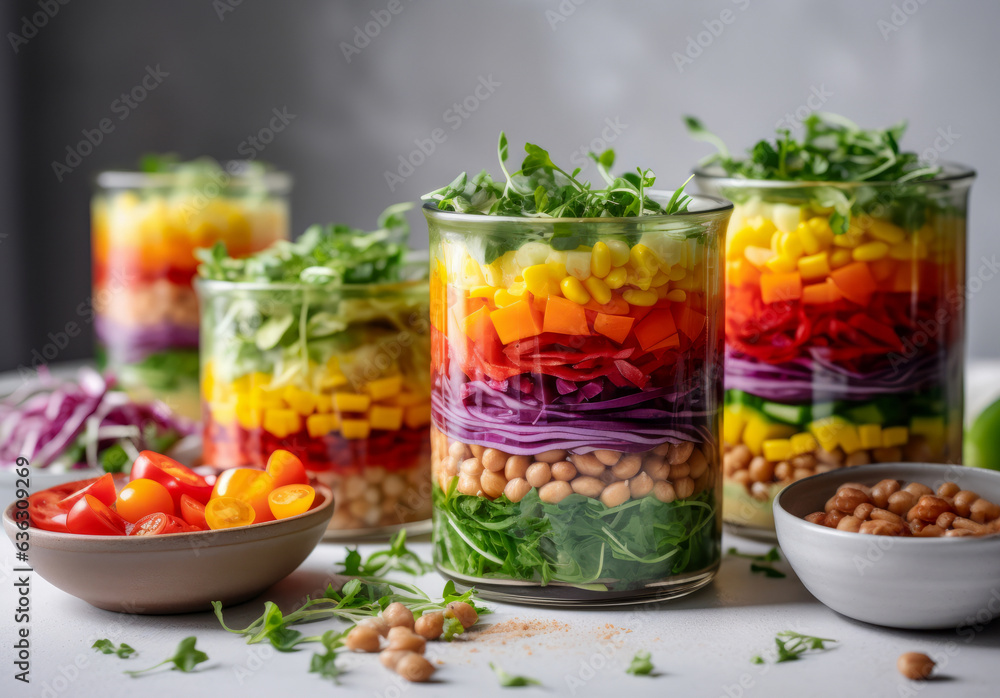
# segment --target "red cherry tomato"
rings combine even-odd
[[[252,468],[232,468],[221,473],[218,477],[214,486],[212,498],[225,497],[231,497],[241,499],[253,508],[255,512],[254,523],[271,521],[275,519],[268,504],[268,496],[274,488],[273,479],[264,471]]]
[[[205,514],[205,505],[190,496],[185,494],[181,496],[179,509],[183,520],[189,525],[201,530],[208,530],[208,526]]]
[[[144,517],[137,521],[128,535],[133,536],[149,536],[186,532],[197,530],[189,526],[180,518],[172,515],[157,512]]]
[[[130,481],[120,492],[116,501],[116,511],[127,521],[136,523],[142,518],[150,514],[156,513],[173,514],[175,507],[173,499],[164,485],[150,479],[143,478]]]
[[[91,495],[107,506],[111,506],[115,502],[117,495],[113,477],[109,472],[89,484],[77,490],[57,503],[58,507],[68,513],[74,506],[79,501],[86,495]]]
[[[67,513],[58,506],[60,501],[95,482],[96,478],[79,482],[58,485],[29,496],[28,501],[28,508],[31,526],[44,530],[67,533],[68,529],[66,525]]]
[[[124,519],[102,502],[92,495],[84,495],[82,499],[78,500],[67,515],[67,527],[70,533],[88,535],[125,535],[126,529],[126,523]]]
[[[167,488],[174,500],[175,504],[179,504],[181,495],[185,494],[204,504],[210,498],[212,491],[212,486],[202,477],[189,468],[166,456],[150,451],[142,451],[133,465],[130,476],[131,480],[148,479],[158,482]]]
[[[272,477],[275,488],[293,484],[302,485],[307,485],[309,481],[308,474],[305,467],[300,459],[287,450],[280,449],[273,452],[267,461],[266,472]]]

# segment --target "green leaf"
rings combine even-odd
[[[635,655],[625,673],[641,676],[648,676],[653,672],[654,667],[651,661],[651,654],[647,651],[638,651]]]
[[[778,632],[775,638],[776,650],[777,650],[775,663],[781,663],[791,661],[797,661],[811,651],[824,651],[832,648],[827,647],[825,643],[836,643],[836,640],[806,635],[792,631]],[[761,656],[757,655],[751,659],[751,663],[758,664],[766,663]]]
[[[513,675],[509,674],[500,667],[491,662],[489,665],[496,675],[501,687],[524,687],[534,685],[542,685],[541,681],[528,677]]]
[[[443,631],[441,639],[450,643],[457,636],[464,633],[465,629],[461,622],[454,616],[445,616],[444,620]]]
[[[131,676],[136,677],[166,664],[173,664],[170,670],[177,670],[188,673],[193,671],[197,665],[208,660],[208,655],[196,648],[196,637],[190,636],[181,641],[174,655],[160,663],[143,670],[123,672]]]
[[[335,684],[339,683],[339,676],[344,672],[336,665],[337,653],[332,650],[327,650],[324,654],[314,653],[310,661],[309,672],[318,674],[323,678],[327,678],[333,680]]]
[[[105,473],[119,473],[124,472],[125,467],[129,464],[131,460],[128,454],[120,443],[116,443],[103,450],[99,457],[100,464]]]
[[[107,639],[101,639],[94,642],[92,648],[104,654],[114,654],[123,659],[127,659],[137,651],[127,644],[123,643],[119,646]]]
[[[739,552],[734,546],[727,550],[727,555],[741,558],[751,560],[750,570],[754,573],[761,573],[770,578],[786,578],[786,574],[774,568],[771,563],[782,560],[777,547],[772,547],[767,553],[759,555]]]

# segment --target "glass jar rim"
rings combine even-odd
[[[886,188],[915,186],[922,185],[963,184],[970,185],[977,174],[973,168],[955,162],[940,162],[941,172],[933,178],[908,181],[904,180],[876,181],[825,181],[754,179],[729,175],[717,164],[695,167],[692,171],[696,178],[708,180],[719,187],[773,189],[833,188],[848,189],[855,189],[863,187]]]
[[[228,181],[219,188],[257,185],[263,184],[270,194],[287,194],[291,189],[293,179],[290,173],[276,170],[269,170],[259,173],[248,172],[250,161],[240,160],[219,161],[219,169]],[[93,182],[96,187],[102,189],[125,189],[166,188],[175,187],[181,177],[190,177],[192,175],[174,172],[144,172],[136,170],[104,170],[95,175]],[[205,178],[209,183],[216,180],[209,174]]]
[[[733,203],[722,197],[706,194],[690,194],[684,193],[691,198],[693,203],[698,203],[705,208],[687,211],[671,214],[654,214],[626,217],[558,217],[540,216],[536,217],[516,216],[498,216],[479,213],[469,213],[441,210],[435,202],[425,202],[421,208],[427,216],[455,222],[473,223],[558,224],[585,224],[589,225],[602,224],[655,223],[665,221],[675,221],[680,218],[707,215],[717,215],[733,209]],[[653,189],[645,191],[647,195],[657,200],[669,201],[674,191]]]

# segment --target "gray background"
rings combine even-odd
[[[4,3],[0,19],[6,41],[0,46],[0,354],[0,370],[24,363],[77,316],[76,307],[89,297],[89,179],[99,169],[133,164],[143,151],[177,151],[183,156],[236,157],[240,142],[267,125],[275,107],[296,115],[260,156],[296,175],[292,222],[297,233],[312,221],[336,220],[367,227],[383,207],[448,183],[460,170],[495,169],[495,142],[503,128],[517,151],[526,139],[546,146],[558,160],[571,161],[603,134],[612,136],[621,167],[652,166],[665,186],[674,187],[710,148],[687,139],[679,116],[696,113],[737,151],[772,131],[785,115],[807,107],[809,95],[822,94],[822,108],[849,116],[865,126],[884,126],[908,116],[911,125],[904,145],[918,151],[933,147],[940,130],[954,134],[942,157],[974,165],[979,172],[972,203],[970,271],[1000,250],[995,232],[1000,216],[991,194],[997,189],[1000,130],[997,126],[1000,4],[986,0],[860,0],[840,1],[716,0],[709,2],[493,2],[400,0],[402,9],[348,62],[343,47],[391,2],[203,0],[178,2],[71,0],[15,53],[7,32],[22,32],[23,17],[39,11],[38,1]],[[971,299],[970,346],[975,356],[997,355],[996,281],[990,281]],[[113,117],[116,129],[60,184],[51,165],[104,117]],[[170,75],[123,121],[111,109],[111,103],[155,65]],[[384,176],[437,128],[447,137],[393,192]],[[452,105],[472,97],[481,79],[496,85],[467,117],[457,117]],[[61,351],[57,360],[89,356],[90,328]],[[414,246],[427,244],[423,222],[414,214]],[[617,133],[605,128],[608,120],[622,124]]]

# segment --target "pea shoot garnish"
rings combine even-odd
[[[117,655],[119,658],[126,659],[135,654],[136,650],[124,642],[118,646],[108,639],[99,639],[93,643],[92,648],[106,655],[113,654]]]
[[[651,661],[651,653],[647,651],[638,651],[633,658],[629,666],[626,670],[626,673],[638,676],[650,676],[654,675],[654,667]]]
[[[774,568],[773,563],[781,560],[779,552],[776,547],[772,547],[767,553],[758,555],[739,552],[734,546],[727,550],[727,555],[740,558],[746,559],[751,561],[750,569],[752,573],[760,573],[769,578],[784,578],[788,575]]]
[[[778,632],[775,638],[777,653],[774,663],[779,663],[798,660],[811,651],[825,651],[835,648],[827,647],[826,643],[837,643],[837,640],[806,635],[792,631]],[[765,659],[760,655],[756,655],[749,660],[754,664],[766,664]]]
[[[489,665],[496,675],[501,687],[525,687],[533,685],[542,685],[542,682],[536,679],[528,677],[510,674],[497,665],[491,662]]]
[[[174,655],[151,667],[141,670],[124,672],[134,678],[167,664],[173,664],[170,670],[178,670],[187,673],[192,672],[197,665],[208,660],[208,655],[196,648],[196,636],[190,636],[181,641]]]

